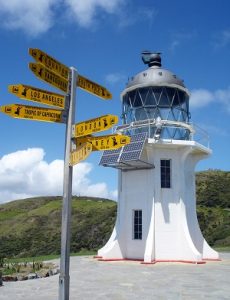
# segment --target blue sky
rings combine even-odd
[[[145,69],[140,54],[142,50],[162,51],[162,66],[172,71],[184,80],[186,86],[191,93],[190,106],[192,121],[208,132],[213,153],[211,157],[199,163],[196,170],[213,169],[230,170],[229,150],[230,108],[230,23],[229,18],[230,4],[228,0],[193,1],[107,0],[7,0],[0,0],[0,23],[1,56],[0,105],[15,103],[35,105],[31,102],[24,101],[8,93],[7,88],[9,84],[25,84],[57,92],[57,90],[37,79],[28,68],[28,63],[33,61],[28,52],[28,48],[38,48],[49,54],[68,66],[74,66],[80,74],[104,86],[112,92],[114,98],[110,101],[104,101],[77,88],[77,101],[76,122],[107,114],[121,115],[120,94],[125,87],[128,78]],[[62,173],[64,149],[65,125],[13,119],[1,113],[0,118],[1,141],[0,146],[0,202],[32,196],[62,194]],[[73,194],[84,194],[116,198],[117,174],[115,170],[98,166],[101,153],[94,152],[85,162],[74,167]]]

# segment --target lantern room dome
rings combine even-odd
[[[142,51],[142,59],[145,64],[148,64],[149,68],[129,78],[128,82],[124,91],[122,94],[126,93],[128,91],[138,88],[142,87],[153,86],[157,87],[162,86],[168,87],[177,88],[184,91],[189,96],[189,92],[186,88],[182,79],[181,79],[176,75],[170,71],[165,69],[161,68],[161,58],[160,53],[152,53],[148,51]]]
[[[176,75],[169,71],[160,67],[156,66],[152,66],[145,70],[130,78],[127,84],[126,89],[128,89],[132,90],[136,88],[148,86],[159,86],[176,87],[188,92],[182,80],[176,76]]]

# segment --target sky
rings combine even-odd
[[[198,163],[196,171],[212,169],[230,170],[229,150],[230,146],[230,50],[230,22],[229,18],[230,4],[229,0],[211,0],[207,1],[189,0],[178,1],[164,0],[14,0],[0,0],[0,64],[1,68],[0,83],[0,106],[15,103],[34,105],[34,103],[20,99],[8,92],[8,84],[25,84],[55,92],[60,91],[36,78],[27,65],[34,60],[28,53],[28,48],[38,48],[70,67],[76,68],[78,73],[106,87],[113,95],[112,100],[103,100],[77,88],[76,93],[76,123],[107,114],[121,115],[121,102],[120,95],[126,85],[128,78],[146,69],[141,59],[141,51],[146,50],[161,52],[162,66],[178,75],[184,82],[191,94],[190,103],[191,121],[207,132],[210,139],[210,146],[213,152],[209,158]],[[14,119],[0,113],[0,203],[35,196],[62,195],[63,177],[63,164],[65,141],[65,124],[60,124]],[[117,194],[117,170],[98,166],[101,152],[93,152],[87,159],[74,167],[73,194],[103,197],[116,200]],[[110,130],[102,134],[111,134]]]

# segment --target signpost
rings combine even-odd
[[[61,253],[60,264],[59,287],[59,300],[69,300],[69,290],[70,280],[69,276],[70,254],[70,239],[71,235],[70,228],[71,214],[72,192],[72,179],[73,169],[70,163],[70,154],[73,150],[73,143],[71,138],[72,132],[72,125],[74,124],[75,116],[75,103],[76,93],[75,82],[77,78],[77,72],[74,68],[70,68],[70,73],[69,80],[67,101],[69,102],[68,119],[66,129],[65,157],[64,166],[64,172],[63,193],[62,216],[61,239]]]
[[[39,49],[35,48],[29,48],[29,54],[38,62],[44,66],[51,71],[65,79],[68,80],[69,72],[69,67],[66,66],[49,55]]]
[[[107,115],[75,124],[75,115],[76,87],[79,87],[103,99],[111,99],[112,95],[107,89],[88,79],[78,74],[74,68],[69,68],[39,49],[30,48],[29,52],[37,63],[30,63],[29,67],[36,76],[40,79],[63,91],[65,95],[58,94],[21,84],[9,86],[9,91],[22,99],[59,107],[63,110],[17,104],[4,105],[0,107],[0,111],[12,117],[16,118],[51,122],[66,123],[65,157],[64,168],[63,193],[62,222],[61,233],[61,254],[60,265],[59,288],[59,300],[69,300],[69,275],[70,253],[70,229],[71,211],[72,185],[73,165],[74,165],[87,158],[91,151],[98,150],[116,149],[130,142],[129,136],[115,135],[109,135],[102,137],[88,137],[89,134],[109,129],[118,122],[118,117],[113,115]]]
[[[107,89],[100,85],[80,75],[78,77],[77,86],[85,90],[90,93],[95,95],[103,99],[111,99],[112,97],[112,95]]]
[[[78,123],[73,126],[73,137],[79,137],[89,135],[93,133],[103,131],[109,129],[115,125],[118,121],[118,117],[115,115],[105,115],[103,116],[85,121]]]
[[[87,142],[91,144],[92,146],[92,151],[96,151],[113,150],[118,149],[130,143],[131,138],[130,137],[125,135],[113,134],[114,135],[96,136],[89,136],[81,137],[76,139],[76,146],[78,147]]]
[[[68,76],[69,68],[49,55],[42,51],[38,49],[34,48],[30,48],[29,50],[29,54],[40,64],[41,64],[52,72],[65,79],[68,80]],[[112,98],[112,94],[104,87],[78,74],[76,82],[76,85],[90,93],[91,93],[103,99],[110,99]]]
[[[64,109],[65,107],[65,96],[60,94],[53,93],[48,91],[22,84],[19,84],[15,85],[9,85],[8,87],[8,91],[13,94],[22,99],[32,101],[39,103],[46,104],[46,105],[58,107]]]
[[[86,159],[92,151],[92,144],[88,142],[87,142],[83,144],[74,151],[71,152],[70,161],[70,165],[73,166],[81,161]]]
[[[0,107],[0,111],[14,118],[25,119],[49,122],[66,123],[67,116],[66,111],[62,110],[57,110],[48,108],[31,106],[18,104],[10,104],[8,105],[2,106]]]
[[[31,63],[30,62],[29,67],[34,74],[40,79],[48,83],[66,93],[67,92],[68,84],[68,80],[65,79],[56,74],[45,67],[42,64],[38,63]]]

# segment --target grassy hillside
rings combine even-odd
[[[60,253],[61,221],[61,197],[43,197],[30,199],[14,201],[6,204],[0,205],[0,257],[24,256],[34,256]],[[230,172],[225,172],[217,170],[209,170],[209,171],[197,173],[196,179],[197,189],[197,208],[198,218],[202,232],[210,245],[219,246],[230,246]],[[111,233],[115,222],[116,214],[116,203],[105,199],[85,197],[74,197],[72,204],[72,225],[71,252],[78,252],[83,249],[88,250],[96,250],[106,243]]]
[[[203,233],[210,245],[221,246],[230,246],[230,172],[226,171],[216,170],[207,170],[209,171],[198,172],[196,175],[196,187],[197,207],[198,219]]]
[[[0,257],[19,256],[33,256],[47,254],[57,254],[60,252],[61,222],[61,197],[43,197],[30,199],[14,201],[0,206]],[[71,252],[77,252],[82,249],[95,250],[102,246],[106,242],[110,235],[114,225],[116,212],[116,203],[108,200],[95,198],[74,197],[72,203],[72,225],[71,232],[72,236],[71,243]]]
[[[201,229],[203,234],[210,245],[218,247],[229,247],[230,245],[230,210],[221,208],[211,208],[207,207],[197,206],[197,213],[200,226]]]
[[[207,170],[209,171],[198,172],[196,175],[196,180],[197,200],[197,204],[202,206],[213,207],[230,208],[230,172],[226,171],[216,170]]]

